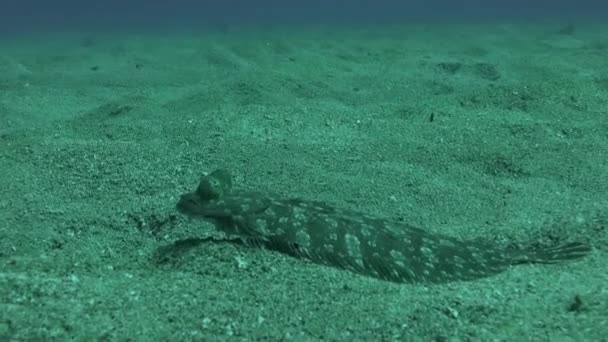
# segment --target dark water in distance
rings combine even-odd
[[[94,29],[104,30],[137,27],[173,27],[182,28],[233,25],[279,24],[283,25],[332,24],[382,24],[414,19],[424,20],[431,18],[443,20],[474,19],[549,17],[568,18],[586,16],[598,18],[608,17],[608,1],[596,0],[569,1],[565,0],[520,0],[504,1],[464,0],[460,1],[442,0],[417,0],[413,1],[399,0],[310,0],[306,1],[284,0],[265,0],[259,1],[237,0],[210,1],[182,0],[171,1],[117,0],[96,1],[68,0],[47,1],[39,0],[1,0],[0,5],[0,29],[3,33],[30,31]]]

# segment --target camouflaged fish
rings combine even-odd
[[[226,170],[218,170],[202,178],[196,190],[182,195],[177,205],[178,211],[188,216],[209,220],[230,236],[236,236],[247,244],[262,247],[321,264],[349,270],[356,273],[395,282],[415,282],[437,283],[462,280],[470,280],[497,274],[516,264],[529,263],[554,263],[583,257],[591,251],[587,244],[575,242],[549,247],[532,247],[516,249],[508,249],[490,241],[477,240],[463,241],[444,235],[436,234],[396,221],[377,218],[354,211],[338,209],[325,203],[298,199],[279,199],[259,193],[232,190],[232,177]]]

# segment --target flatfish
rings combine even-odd
[[[538,246],[531,243],[528,247],[508,248],[492,241],[483,239],[461,240],[446,235],[438,234],[394,220],[379,218],[352,210],[340,209],[324,202],[300,199],[284,199],[257,192],[233,190],[231,174],[225,170],[218,170],[202,177],[196,190],[182,195],[177,205],[177,210],[187,216],[211,221],[229,236],[238,238],[249,245],[265,248],[316,263],[347,270],[363,275],[400,283],[437,283],[472,280],[497,274],[514,265],[529,263],[555,263],[582,258],[591,251],[590,245],[580,242],[573,242],[548,246]]]

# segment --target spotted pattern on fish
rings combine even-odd
[[[532,247],[517,249],[508,249],[490,241],[478,240],[462,241],[452,237],[433,233],[396,221],[378,218],[354,211],[339,209],[322,202],[297,199],[280,199],[260,193],[232,190],[232,177],[226,170],[218,170],[202,178],[196,191],[182,195],[177,205],[178,211],[188,216],[211,221],[228,235],[237,237],[248,244],[263,247],[317,263],[348,270],[356,273],[394,282],[416,282],[439,283],[452,281],[471,280],[497,274],[516,264],[527,263],[554,263],[583,257],[591,251],[587,244],[575,242],[548,247]]]

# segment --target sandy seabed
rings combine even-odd
[[[0,340],[271,340],[544,341],[605,341],[608,335],[607,247],[608,236],[608,27],[595,25],[491,23],[476,25],[422,25],[375,28],[340,28],[158,32],[72,33],[3,37],[0,44]],[[174,209],[180,194],[195,187],[200,175],[218,168],[231,169],[240,188],[323,201],[465,239],[486,238],[502,243],[580,241],[590,243],[594,251],[582,260],[562,264],[517,266],[492,278],[436,285],[396,284],[302,261],[269,251],[220,243],[189,244],[193,239],[222,238],[211,224],[182,217]]]

